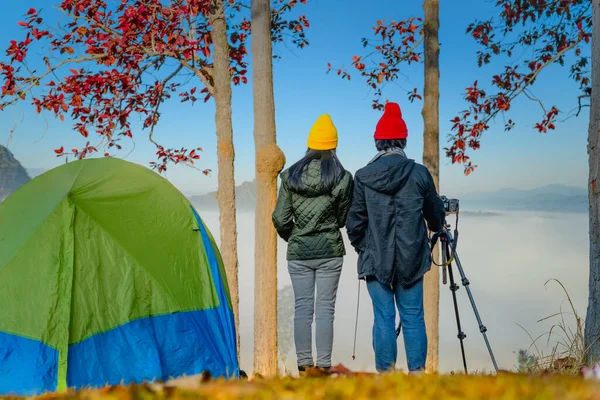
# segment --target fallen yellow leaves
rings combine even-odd
[[[364,375],[337,377],[325,377],[298,379],[286,378],[269,380],[255,379],[251,381],[202,381],[202,377],[188,377],[174,384],[120,386],[88,391],[72,392],[42,396],[44,400],[79,399],[83,400],[170,399],[213,399],[218,400],[241,399],[357,399],[497,399],[511,400],[516,399],[555,399],[568,400],[573,399],[600,400],[600,383],[575,377],[557,376],[528,377],[524,375],[508,374],[501,374],[497,376],[438,376],[432,375],[410,376],[402,374],[390,374],[386,375]]]

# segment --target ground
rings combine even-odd
[[[134,399],[189,399],[193,398],[225,400],[230,399],[407,399],[500,399],[508,400],[517,399],[559,399],[563,400],[578,399],[600,399],[600,381],[585,381],[579,377],[549,376],[528,377],[524,375],[506,374],[501,373],[498,377],[486,376],[441,376],[427,375],[414,377],[401,374],[379,375],[361,375],[341,377],[324,377],[299,379],[287,378],[272,380],[260,380],[227,382],[219,381],[200,382],[200,378],[189,378],[180,382],[176,387],[164,385],[149,385],[105,388],[100,390],[65,393],[56,395],[46,395],[42,399],[113,399],[117,400]]]

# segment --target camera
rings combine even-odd
[[[457,199],[449,199],[445,196],[441,196],[442,201],[443,201],[446,214],[455,214],[458,212],[459,208],[459,200]]]

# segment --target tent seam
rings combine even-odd
[[[63,201],[68,198],[69,194],[72,192],[75,182],[79,176],[83,167],[78,171],[72,184],[71,183],[71,188],[67,191],[65,195],[51,211],[51,212],[42,219],[39,224],[35,226],[31,233],[22,243],[20,247],[16,249],[14,253],[7,259],[6,263],[2,266],[0,266],[1,271],[5,266],[9,264],[16,255],[35,234],[51,215],[55,213],[57,209],[61,206]]]
[[[210,261],[208,255],[208,250],[205,245],[202,234],[203,229],[208,234],[208,228],[205,226],[204,222],[198,213],[191,204],[188,204],[188,213],[191,209],[191,215],[193,219],[194,223],[197,227],[198,231],[197,232],[199,240],[204,253],[203,257],[206,262],[208,269],[209,275],[212,282],[211,289],[220,306],[222,302],[218,293],[217,284],[223,285],[222,281],[213,276],[210,266]],[[212,243],[210,239],[210,235],[208,235],[209,241],[209,243],[214,253],[215,249],[212,247]],[[219,266],[217,264],[217,270],[219,270]],[[216,252],[215,257],[216,259]]]
[[[3,333],[9,335],[15,336],[26,339],[41,343],[42,344],[47,347],[52,349],[58,351],[58,348],[45,342],[41,339],[40,338],[36,338],[23,334],[9,330],[0,330],[0,333]]]
[[[109,328],[88,335],[81,339],[69,344],[69,346],[76,345],[97,335],[104,334],[128,324],[134,322],[147,318],[158,317],[183,313],[212,310],[221,307],[220,303],[218,306],[206,308],[201,308],[187,309],[171,312],[166,312],[149,315],[140,316],[136,318],[115,325]]]

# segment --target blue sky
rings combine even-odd
[[[422,14],[421,1],[373,0],[367,8],[362,0],[311,0],[303,9],[312,24],[307,34],[311,45],[302,51],[281,44],[275,49],[282,58],[274,63],[276,118],[279,144],[287,156],[288,166],[304,154],[308,130],[319,115],[329,113],[337,127],[340,137],[338,154],[346,168],[353,172],[367,162],[374,153],[372,135],[380,113],[371,109],[372,92],[357,78],[349,82],[325,73],[329,61],[335,66],[350,66],[351,55],[362,53],[361,37],[370,37],[372,24],[379,19],[389,21]],[[587,181],[587,108],[581,116],[557,125],[556,130],[544,135],[531,128],[539,118],[539,106],[526,99],[514,104],[510,116],[518,125],[512,132],[504,132],[501,120],[483,137],[481,150],[471,154],[479,169],[469,177],[464,177],[461,166],[452,166],[441,151],[441,191],[454,197],[470,191],[491,190],[508,186],[525,188],[557,183],[585,186]],[[484,19],[495,13],[494,0],[462,0],[458,2],[442,2],[440,13],[440,73],[440,146],[446,146],[446,134],[450,132],[449,120],[465,107],[463,90],[477,79],[486,86],[492,71],[500,71],[500,63],[481,69],[476,66],[476,43],[465,34],[465,27],[476,18]],[[176,99],[163,107],[163,117],[155,132],[156,139],[166,146],[204,147],[199,166],[215,171],[209,178],[192,168],[171,166],[166,176],[187,195],[216,189],[216,144],[213,103],[181,104]],[[51,168],[65,161],[55,157],[52,150],[63,145],[67,148],[79,146],[82,141],[69,122],[61,123],[49,114],[37,115],[29,104],[23,103],[0,114],[0,143],[8,146],[27,168]],[[253,108],[251,81],[249,85],[234,88],[233,110],[237,182],[252,180],[254,175]],[[422,87],[422,66],[414,66],[404,70],[407,78],[386,88],[385,98],[400,103],[409,129],[408,155],[418,161],[422,159],[422,102],[408,103],[404,88]],[[539,77],[534,93],[550,106],[555,105],[564,112],[576,106],[577,86],[569,77],[567,68],[553,67]],[[26,5],[20,2],[6,2],[0,15],[0,47],[5,48],[11,39],[22,37],[17,22],[30,7],[43,8],[47,21],[55,21],[60,15],[47,4],[58,4],[59,0],[28,0]],[[154,149],[137,123],[134,150],[126,159],[145,165],[154,159]]]

